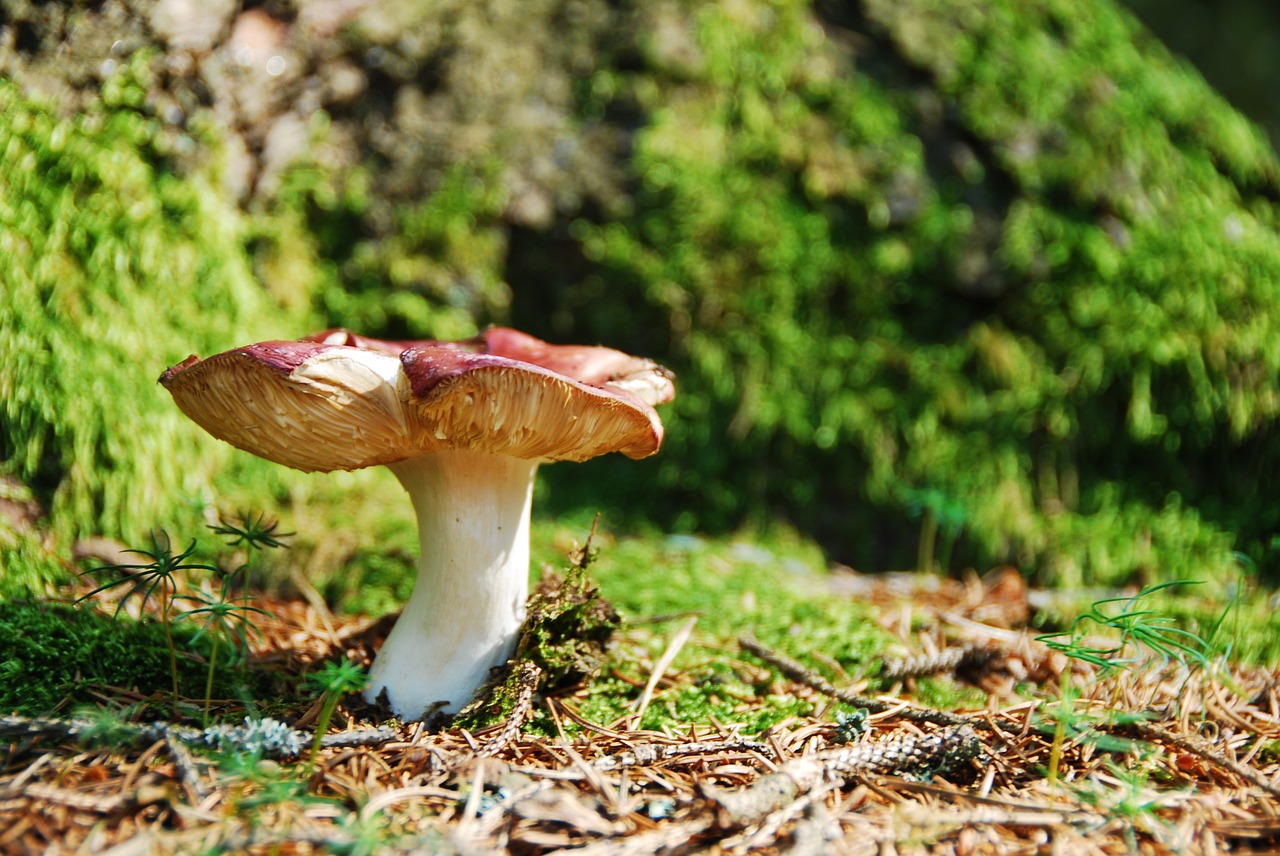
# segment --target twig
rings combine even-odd
[[[543,671],[537,664],[530,661],[524,661],[518,665],[517,678],[519,692],[512,710],[500,732],[480,747],[475,754],[479,758],[493,757],[517,736],[532,707],[532,701]]]
[[[768,813],[758,824],[754,830],[744,832],[726,839],[719,843],[722,849],[738,854],[774,843],[779,830],[784,824],[815,807],[826,795],[839,786],[839,779],[830,779]],[[836,830],[836,838],[840,837],[838,824]],[[824,848],[817,852],[827,852]]]
[[[554,769],[520,766],[512,767],[515,771],[545,780],[566,781],[582,781],[595,772],[609,772],[641,766],[648,766],[664,761],[737,750],[772,754],[771,748],[766,743],[744,739],[733,739],[722,741],[689,742],[677,744],[637,744],[624,751],[599,757],[587,763],[590,771],[580,768],[576,770]],[[566,747],[556,747],[562,752]]]
[[[594,560],[594,556],[592,552],[592,546],[600,520],[601,515],[598,511],[594,517],[589,531],[584,543],[581,548],[570,551],[569,556],[572,567],[579,572],[585,572]]]
[[[41,783],[31,783],[25,790],[23,795],[27,798],[60,804],[76,810],[107,815],[117,813],[137,805],[132,795],[124,794],[101,795],[89,794]]]
[[[887,660],[880,676],[889,680],[901,680],[907,678],[954,672],[966,668],[972,668],[984,665],[995,656],[995,651],[987,645],[966,645],[945,649],[933,654],[922,654]]]
[[[384,726],[373,728],[365,728],[348,731],[327,733],[321,739],[321,748],[348,748],[380,745],[391,742],[397,739],[399,735],[393,730]]]
[[[819,801],[810,804],[804,816],[796,822],[791,835],[792,845],[784,852],[789,856],[825,856],[833,851],[834,846],[844,835],[840,824],[832,814]]]
[[[607,771],[634,766],[648,766],[660,761],[687,756],[711,754],[718,752],[734,750],[747,750],[765,753],[771,751],[767,744],[757,741],[743,739],[730,741],[706,741],[677,744],[638,744],[625,751],[601,757],[592,762],[592,766],[598,770]]]
[[[691,615],[676,632],[664,652],[656,663],[636,705],[633,721],[638,724],[642,721],[645,713],[652,699],[653,693],[657,685],[679,652],[687,642],[698,619],[698,615]]]
[[[1138,721],[1127,723],[1121,727],[1131,729],[1145,739],[1172,745],[1193,754],[1242,778],[1267,792],[1273,796],[1280,797],[1280,789],[1256,770],[1235,761],[1187,736],[1181,736],[1150,723]]]
[[[901,811],[905,820],[916,826],[950,826],[954,828],[985,826],[1056,827],[1071,821],[1079,824],[1087,821],[1099,827],[1106,821],[1100,815],[1087,815],[1083,812],[1068,813],[1047,811],[1037,809],[1029,810],[1007,809],[990,806],[982,806],[957,810],[938,809],[912,803],[903,806]]]
[[[41,717],[0,716],[0,737],[79,739],[90,734],[101,726],[93,721],[81,719],[61,719]],[[110,724],[111,736],[130,743],[163,741],[170,731],[185,740],[202,740],[201,732],[195,729],[165,724],[144,724],[120,722]]]
[[[894,711],[904,720],[950,726],[986,727],[982,721],[935,709],[901,708],[873,698],[853,693],[837,688],[820,675],[788,657],[765,646],[751,636],[741,636],[738,641],[741,647],[771,664],[790,679],[852,706],[864,708],[873,713],[884,713]]]
[[[208,745],[227,745],[242,750],[259,750],[268,755],[286,757],[297,752],[288,749],[292,745],[304,746],[310,744],[313,734],[294,729],[270,719],[252,721],[252,726],[215,726],[204,730],[168,723],[112,723],[112,736],[129,743],[178,740],[185,744]],[[80,739],[91,734],[101,726],[89,720],[39,717],[0,716],[0,737]],[[396,740],[397,733],[385,726],[323,735],[321,745],[326,748],[378,745]],[[279,731],[279,738],[267,741],[255,740],[265,730]]]
[[[197,803],[206,798],[210,793],[201,780],[199,765],[188,747],[171,728],[162,724],[165,745],[173,759],[176,768],[183,783]]]
[[[580,847],[565,848],[551,852],[548,856],[649,856],[666,853],[688,847],[693,839],[709,829],[713,823],[709,817],[704,817],[650,831],[622,836],[615,836]]]
[[[703,784],[704,793],[723,807],[731,822],[741,826],[757,822],[818,786],[829,777],[847,778],[867,774],[890,775],[925,775],[956,768],[978,757],[983,748],[971,726],[963,725],[940,730],[924,737],[912,736],[899,739],[852,745],[796,758],[780,766],[776,772],[763,777],[748,787],[732,791],[722,791]]]

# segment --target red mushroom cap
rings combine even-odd
[[[450,449],[464,449],[536,460],[584,460],[614,450],[638,459],[657,452],[664,432],[654,406],[674,397],[671,373],[652,362],[603,347],[554,346],[513,330],[491,328],[475,338],[459,342],[392,342],[367,338],[341,330],[326,331],[297,342],[266,342],[229,351],[201,361],[193,356],[166,371],[160,379],[182,410],[214,436],[270,460],[307,471],[355,469]]]

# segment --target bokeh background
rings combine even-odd
[[[1280,94],[1275,83],[1280,79],[1280,8],[1263,0],[1173,0],[1166,2],[1151,0],[1124,0],[1124,4],[1175,53],[1189,61],[1237,108],[1261,124],[1274,145],[1280,141]]]
[[[384,338],[466,337],[487,323],[509,324],[556,342],[598,342],[665,361],[680,377],[659,457],[545,467],[537,508],[548,516],[604,511],[612,525],[667,533],[785,525],[822,545],[829,558],[864,570],[1008,565],[1061,586],[1231,578],[1278,567],[1272,543],[1280,523],[1274,419],[1280,410],[1280,174],[1269,133],[1274,137],[1277,14],[1267,3],[1133,4],[1213,85],[1126,10],[1109,0],[603,0],[6,3],[0,41],[0,471],[8,568],[42,566],[42,557],[95,534],[135,541],[156,526],[191,527],[216,508],[241,505],[287,514],[305,532],[333,533],[389,485],[374,474],[306,478],[226,449],[186,423],[154,380],[187,355],[334,326]],[[314,563],[358,563],[393,524],[364,518],[341,552],[317,533]]]

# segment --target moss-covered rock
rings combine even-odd
[[[210,185],[210,175],[175,176],[154,122],[138,110],[146,88],[146,63],[114,78],[91,108],[72,118],[60,118],[48,104],[28,99],[9,83],[0,81],[0,255],[4,258],[3,299],[0,303],[0,470],[33,488],[60,535],[103,533],[138,540],[150,527],[196,520],[216,474],[230,466],[229,448],[210,443],[171,403],[155,381],[161,370],[192,352],[211,352],[290,328],[255,281],[244,250],[245,218]]]
[[[640,67],[607,71],[608,109],[648,117],[634,138],[635,206],[629,218],[575,222],[567,233],[589,263],[550,291],[565,336],[604,339],[673,356],[681,381],[669,445],[654,472],[684,526],[716,525],[758,509],[781,509],[863,567],[905,564],[920,554],[906,517],[917,514],[922,538],[961,536],[959,559],[981,565],[1004,557],[1066,582],[1202,572],[1230,567],[1233,544],[1260,556],[1277,523],[1276,498],[1258,475],[1276,464],[1269,426],[1280,404],[1280,241],[1276,237],[1277,162],[1260,134],[1109,2],[869,2],[839,4],[646,5],[633,47]],[[662,39],[675,15],[682,39]]]

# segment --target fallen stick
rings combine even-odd
[[[524,661],[518,667],[518,679],[519,692],[512,710],[501,730],[493,737],[476,750],[476,756],[482,758],[495,756],[518,735],[520,729],[532,708],[533,698],[542,674],[542,668],[530,661]]]
[[[743,826],[759,821],[816,788],[831,777],[845,779],[862,775],[927,776],[956,769],[978,757],[983,750],[974,729],[967,724],[943,729],[930,734],[846,746],[792,759],[750,786],[734,790],[722,790],[703,784],[703,793],[722,807],[733,824]]]
[[[313,735],[271,719],[245,721],[245,725],[229,726],[223,725],[202,729],[165,723],[140,723],[114,722],[107,725],[84,719],[60,719],[40,717],[0,716],[0,738],[32,739],[46,737],[61,739],[79,739],[102,734],[105,740],[117,739],[130,743],[179,740],[183,743],[261,752],[271,757],[287,757],[310,745]],[[398,734],[390,728],[380,727],[327,734],[322,737],[321,746],[327,748],[378,745],[396,740]]]
[[[951,726],[986,727],[982,721],[939,710],[911,708],[901,708],[873,698],[853,693],[837,688],[820,675],[796,661],[765,646],[751,636],[741,636],[738,641],[741,647],[772,665],[790,679],[835,699],[855,707],[864,708],[873,713],[893,712],[902,719],[915,722]]]

